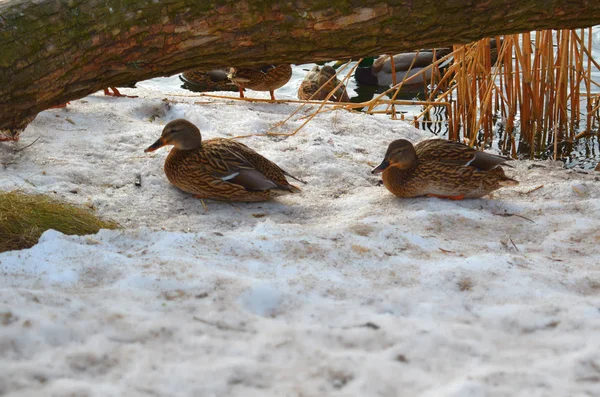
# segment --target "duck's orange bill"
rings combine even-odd
[[[152,152],[163,146],[165,146],[166,143],[162,137],[159,138],[159,139],[150,146],[143,151],[146,152]]]
[[[390,165],[389,161],[386,159],[384,159],[382,163],[379,166],[372,170],[371,174],[377,174],[382,172],[386,170]]]

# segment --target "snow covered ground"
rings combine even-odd
[[[33,249],[0,254],[0,396],[283,396],[600,396],[600,173],[583,174],[551,162],[520,162],[506,172],[522,182],[516,188],[505,188],[484,199],[455,202],[432,198],[399,200],[390,194],[369,171],[380,162],[389,141],[401,137],[416,141],[430,136],[396,120],[341,111],[321,114],[294,137],[252,137],[242,141],[307,182],[302,194],[289,195],[267,203],[235,204],[207,201],[207,212],[197,200],[169,185],[161,168],[168,150],[147,154],[142,151],[156,139],[167,121],[184,116],[199,126],[205,137],[225,137],[266,131],[297,108],[292,104],[244,103],[187,96],[185,91],[166,89],[161,80],[152,80],[124,93],[139,95],[139,99],[109,98],[98,93],[38,116],[16,143],[0,143],[0,189],[46,193],[95,208],[100,215],[120,222],[125,228],[77,238],[48,230]],[[294,130],[303,120],[286,123],[282,132]],[[137,174],[141,175],[142,186],[133,184]]]

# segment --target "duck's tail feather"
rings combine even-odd
[[[295,180],[304,184],[307,184],[307,182],[299,178],[292,175],[286,171],[284,170],[282,170],[284,174],[285,175]]]
[[[277,194],[300,193],[303,190],[296,186],[291,184],[285,185],[278,184],[277,188],[273,189],[272,191]]]
[[[506,177],[508,178],[499,181],[500,186],[506,187],[507,186],[515,186],[519,184],[520,183],[516,180]]]
[[[302,191],[303,190],[298,187],[294,185],[290,184],[289,187],[289,191],[292,193],[298,193]]]

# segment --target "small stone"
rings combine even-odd
[[[528,166],[528,169],[539,168],[546,168],[546,166],[541,164],[533,163]]]
[[[404,354],[398,354],[397,356],[396,354],[395,360],[403,363],[407,363],[408,361],[408,360]]]

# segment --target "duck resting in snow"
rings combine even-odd
[[[159,139],[147,148],[144,152],[152,152],[165,145],[174,145],[165,160],[164,171],[169,181],[178,188],[199,198],[219,200],[248,202],[265,201],[280,194],[300,192],[300,189],[287,181],[286,176],[303,183],[303,181],[295,177],[242,143],[230,139],[216,138],[203,141],[199,129],[188,120],[178,119],[170,122],[165,126]]]
[[[390,192],[399,197],[407,198],[411,197],[428,196],[458,200],[465,198],[476,198],[481,197],[501,187],[518,185],[518,181],[507,177],[500,165],[511,159],[475,150],[468,146],[458,142],[441,139],[426,140],[414,145],[403,138],[390,143],[382,163],[372,171],[373,175],[381,172],[384,185]]]

